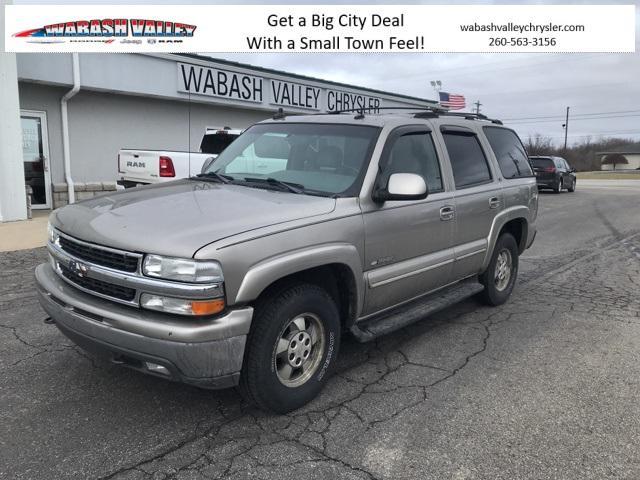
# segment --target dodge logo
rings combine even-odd
[[[80,277],[85,277],[85,276],[88,272],[88,267],[85,265],[76,261],[72,260],[69,263],[69,269],[74,273]]]

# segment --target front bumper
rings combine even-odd
[[[36,267],[35,275],[39,302],[55,322],[60,331],[85,350],[107,357],[113,362],[150,374],[206,388],[224,388],[238,384],[247,336],[254,310],[249,307],[231,310],[224,316],[211,319],[191,319],[124,306],[85,293],[61,280],[48,263]],[[149,369],[148,363],[165,367]]]

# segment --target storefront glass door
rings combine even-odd
[[[25,179],[25,184],[31,186],[32,190],[32,208],[51,208],[51,185],[49,165],[48,139],[46,125],[46,116],[45,112],[37,112],[21,110],[22,145]]]

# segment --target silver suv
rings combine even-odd
[[[239,385],[245,396],[262,408],[287,413],[310,401],[320,392],[336,362],[341,336],[348,332],[365,342],[418,320],[435,311],[473,295],[491,305],[500,305],[510,297],[518,271],[518,257],[535,240],[538,190],[522,144],[514,131],[482,116],[429,110],[407,113],[385,114],[346,113],[302,116],[277,115],[248,129],[197,177],[115,193],[65,207],[51,213],[48,246],[51,261],[35,269],[40,302],[60,330],[81,347],[106,356],[112,361],[150,374],[211,389]]]

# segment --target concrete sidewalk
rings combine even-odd
[[[49,211],[33,211],[33,219],[20,221],[0,223],[0,252],[30,249],[45,246],[47,234],[47,223]]]

